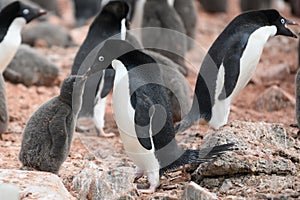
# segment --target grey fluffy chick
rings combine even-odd
[[[21,148],[19,155],[19,158],[22,163],[24,168],[32,168],[37,170],[51,172],[57,174],[60,167],[67,157],[69,153],[70,147],[75,126],[75,122],[82,103],[82,95],[88,74],[87,73],[83,76],[71,76],[65,79],[62,85],[61,90],[59,95],[51,99],[39,107],[39,109],[35,111],[28,121],[23,133]]]

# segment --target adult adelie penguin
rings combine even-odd
[[[46,13],[45,11],[40,9],[34,8],[28,5],[18,1],[14,2],[9,4],[0,11],[0,77],[0,123],[0,133],[5,132],[7,128],[8,122],[8,116],[6,102],[6,96],[5,83],[3,77],[3,73],[6,68],[13,58],[17,50],[21,43],[21,31],[24,26],[32,20]]]
[[[182,22],[183,22],[186,33],[187,37],[188,35],[187,42],[187,50],[191,50],[193,47],[193,40],[195,37],[195,33],[197,22],[198,15],[197,12],[195,5],[195,1],[193,0],[175,0],[174,3],[174,7],[177,12],[181,18]]]
[[[159,178],[164,172],[186,164],[197,163],[201,163],[210,160],[226,151],[230,150],[233,144],[226,144],[205,149],[195,150],[184,150],[179,148],[175,139],[175,134],[172,116],[170,109],[168,96],[163,82],[158,64],[149,56],[141,51],[137,50],[126,41],[118,40],[107,40],[99,51],[94,63],[91,68],[94,69],[104,69],[110,66],[116,70],[113,89],[113,105],[115,120],[117,124],[124,147],[128,156],[130,157],[137,167],[136,179],[140,178],[145,173],[150,184],[150,188],[146,190],[139,190],[143,193],[153,193],[159,185]]]
[[[87,76],[91,75],[87,71],[86,74],[79,76],[76,75],[70,76],[64,80],[61,89],[60,94],[41,105],[32,115],[28,121],[22,135],[22,140],[21,149],[19,154],[19,158],[22,163],[24,168],[34,169],[42,171],[45,171],[57,174],[60,167],[67,157],[69,153],[76,121],[78,113],[80,109],[82,101],[82,95]]]
[[[208,123],[212,128],[217,129],[227,123],[232,99],[244,88],[251,78],[259,61],[264,45],[271,36],[281,35],[296,38],[297,36],[288,29],[286,25],[295,25],[296,23],[286,19],[280,15],[278,11],[274,10],[261,10],[259,11],[252,11],[244,13],[238,16],[229,24],[212,45],[204,59],[197,78],[192,107],[190,111],[176,127],[177,131],[183,131],[189,127],[200,119],[204,122]]]
[[[90,27],[87,35],[76,56],[72,69],[72,74],[77,74],[81,67],[84,62],[88,62],[88,55],[102,42],[112,36],[120,37],[122,27],[126,21],[125,19],[128,17],[129,8],[127,2],[120,0],[112,0],[103,5],[102,9],[96,17]],[[97,90],[97,84],[101,77],[101,71],[89,77],[86,83],[85,90],[83,95],[83,99],[82,108],[79,114],[79,123],[80,119],[89,118],[93,116],[95,95],[100,90]],[[101,89],[98,95],[96,101],[96,111],[103,115],[104,115],[105,103],[106,87],[112,87],[103,83]],[[99,135],[107,137],[108,136],[114,135],[109,133],[106,134],[103,130],[104,121],[102,121],[103,117],[96,117],[96,127]],[[114,71],[110,70],[105,72],[104,79],[112,79]],[[77,128],[82,129],[86,129],[78,124]],[[112,80],[107,82],[112,82]]]
[[[167,57],[180,66],[181,66],[180,71],[186,76],[188,72],[185,62],[185,56],[187,49],[187,42],[186,38],[184,25],[180,17],[174,8],[174,0],[147,0],[144,5],[142,17],[142,22],[141,27],[136,28],[143,28],[141,34],[141,40],[143,45],[146,49],[150,49],[159,53]]]

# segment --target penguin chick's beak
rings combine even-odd
[[[286,19],[286,27],[288,30],[287,25],[297,25],[299,24],[295,22],[290,20]],[[292,36],[292,37],[297,38],[298,38],[296,34],[294,34],[291,30]]]

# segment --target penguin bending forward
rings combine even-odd
[[[7,129],[9,118],[7,110],[6,97],[6,92],[5,83],[3,77],[3,73],[13,58],[19,47],[21,43],[21,32],[23,27],[32,20],[46,13],[45,11],[40,9],[34,8],[22,2],[16,1],[9,4],[0,11],[0,77],[0,133],[4,133]]]
[[[61,87],[60,94],[46,102],[37,109],[29,119],[23,132],[22,139],[21,149],[19,154],[19,158],[22,163],[24,168],[31,168],[42,171],[45,171],[57,174],[60,167],[67,157],[69,153],[76,121],[78,113],[80,109],[82,101],[82,95],[87,77],[90,75],[88,71],[85,75],[79,76],[73,75],[65,79]]]
[[[231,149],[232,143],[199,150],[184,150],[179,148],[175,139],[175,132],[170,108],[170,104],[160,71],[158,64],[148,55],[136,49],[126,41],[120,40],[107,40],[99,51],[91,69],[104,69],[108,67],[115,69],[115,76],[113,90],[113,105],[114,115],[126,153],[132,160],[137,167],[136,180],[146,173],[150,185],[149,189],[139,191],[143,193],[153,193],[159,185],[159,178],[165,172],[186,164],[206,162]]]
[[[296,23],[286,19],[280,15],[278,11],[272,9],[270,10],[263,10],[246,12],[239,15],[229,24],[212,45],[204,59],[198,75],[194,93],[193,103],[190,111],[181,121],[176,127],[176,132],[182,132],[188,128],[200,119],[202,122],[207,123],[216,130],[227,123],[232,99],[245,87],[251,78],[260,59],[264,46],[268,39],[272,36],[280,35],[297,38],[297,36],[287,28],[287,25],[296,25]]]

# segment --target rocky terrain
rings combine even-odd
[[[255,74],[252,80],[233,102],[229,123],[218,131],[214,131],[203,125],[196,125],[176,137],[179,143],[184,148],[199,148],[233,141],[236,145],[236,149],[211,162],[195,166],[187,166],[176,171],[168,173],[161,178],[161,184],[156,193],[149,195],[137,193],[133,182],[134,170],[134,165],[125,154],[112,113],[110,97],[105,118],[106,122],[105,131],[114,132],[118,135],[112,138],[98,138],[95,130],[88,133],[75,133],[69,156],[63,165],[58,176],[43,172],[31,172],[19,171],[21,164],[18,160],[18,155],[20,148],[22,131],[31,114],[44,102],[59,93],[59,85],[64,78],[69,75],[76,53],[88,30],[88,26],[70,30],[71,36],[76,44],[68,47],[49,46],[40,41],[35,49],[58,67],[59,71],[57,82],[51,87],[31,85],[27,87],[20,83],[14,84],[6,81],[10,122],[8,132],[2,135],[0,142],[0,182],[16,184],[21,192],[21,199],[142,199],[300,199],[300,144],[298,130],[289,126],[296,122],[294,111],[295,102],[294,83],[295,74],[298,67],[298,40],[289,38],[277,37],[270,39],[266,46]],[[187,56],[190,72],[187,78],[192,92],[202,58],[214,40],[224,28],[240,11],[237,5],[238,0],[232,0],[227,13],[210,14],[204,11],[202,7],[197,4],[199,19],[196,37],[197,45]],[[290,15],[290,7],[284,6],[280,11],[284,16],[300,23],[300,19]],[[294,27],[293,31],[300,33],[300,27]],[[146,178],[139,180],[138,184],[145,183]]]

